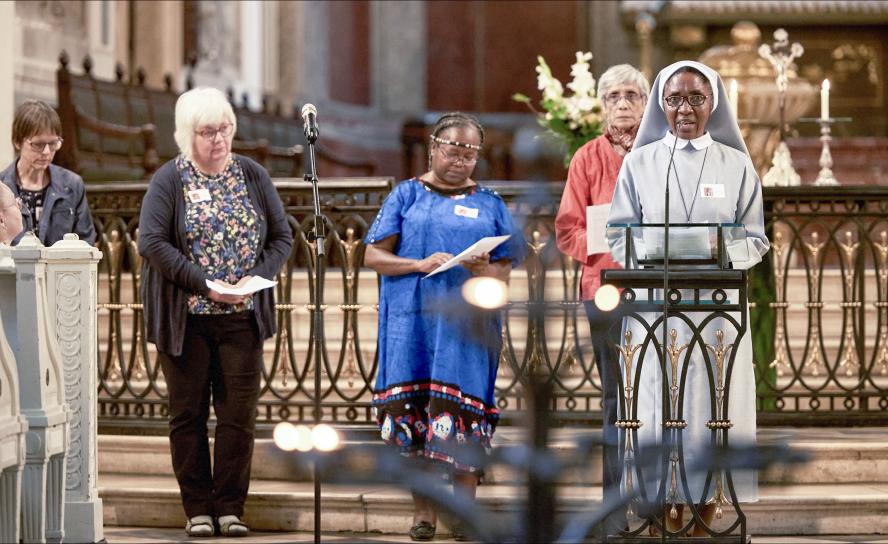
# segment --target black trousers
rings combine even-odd
[[[622,471],[622,460],[619,454],[619,433],[615,425],[617,419],[619,394],[618,366],[620,362],[616,346],[620,343],[621,318],[618,312],[601,312],[591,300],[584,303],[589,323],[597,369],[601,378],[602,396],[603,440],[603,493],[605,503],[620,500],[620,486]],[[621,508],[607,518],[605,528],[608,534],[615,534],[626,527],[626,517],[625,508]]]
[[[254,431],[262,362],[262,345],[252,312],[222,315],[188,315],[182,354],[175,357],[160,352],[158,358],[166,378],[169,399],[171,456],[186,514],[189,518],[199,515],[242,515],[249,485],[254,438]],[[207,425],[211,397],[216,420],[214,459],[211,467]]]

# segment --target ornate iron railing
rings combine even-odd
[[[773,188],[766,191],[766,218],[772,249],[765,265],[755,269],[753,327],[757,332],[757,371],[759,412],[767,418],[779,420],[789,417],[795,422],[847,424],[852,421],[885,421],[888,413],[888,188],[876,186]]]
[[[759,416],[761,422],[837,424],[853,419],[875,422],[887,420],[888,390],[888,190],[877,188],[821,188],[766,189],[767,222],[775,250],[750,274],[751,322],[756,352]],[[267,341],[258,419],[261,426],[281,420],[310,420],[314,393],[312,335],[324,334],[322,401],[325,420],[341,424],[366,424],[373,421],[370,400],[376,369],[375,348],[378,288],[375,274],[362,267],[364,234],[393,183],[387,177],[323,180],[321,190],[329,232],[324,287],[324,331],[312,331],[309,310],[315,280],[312,243],[307,236],[312,224],[310,185],[298,180],[275,180],[295,231],[294,250],[277,287],[278,334]],[[591,354],[589,330],[578,294],[579,266],[556,249],[553,225],[562,183],[490,182],[504,198],[524,231],[529,257],[512,275],[497,389],[498,404],[506,421],[523,410],[522,379],[532,372],[545,374],[554,382],[552,409],[557,421],[599,422],[600,383]],[[89,186],[88,193],[104,257],[100,264],[99,334],[99,417],[103,429],[124,432],[146,427],[162,428],[166,419],[166,387],[151,344],[145,341],[138,287],[139,257],[136,248],[139,205],[146,185],[137,183]]]

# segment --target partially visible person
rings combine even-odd
[[[498,311],[482,311],[463,300],[459,290],[472,276],[493,276],[506,282],[513,266],[524,257],[524,241],[501,197],[471,178],[485,134],[476,118],[459,112],[444,114],[432,129],[428,172],[400,183],[386,199],[365,238],[365,264],[381,275],[378,347],[379,368],[373,398],[383,441],[398,448],[402,455],[432,461],[431,468],[449,473],[455,489],[474,499],[481,472],[479,458],[489,451],[498,418],[495,396],[495,384],[501,345],[502,317]],[[414,490],[414,515],[409,537],[416,541],[433,540],[436,530],[437,513],[432,503]],[[483,237],[512,235],[505,243],[473,261],[427,278],[423,277]],[[466,539],[463,528],[451,527],[457,540]]]
[[[593,352],[597,369],[601,380],[604,446],[603,483],[605,500],[620,500],[619,486],[622,466],[618,449],[618,431],[616,427],[619,383],[616,376],[619,361],[614,346],[618,344],[621,320],[617,312],[601,312],[593,301],[600,284],[600,274],[602,270],[619,267],[609,252],[587,255],[587,227],[586,210],[588,206],[610,204],[612,199],[623,157],[631,150],[650,91],[650,85],[642,73],[627,63],[610,67],[599,78],[597,91],[601,101],[605,127],[604,134],[581,147],[574,155],[570,164],[566,185],[555,221],[556,243],[560,251],[582,264],[580,291],[590,325]],[[610,535],[625,527],[625,515],[616,514],[610,518],[606,528]]]
[[[12,141],[17,157],[0,175],[0,181],[12,190],[15,195],[23,204],[24,231],[34,232],[44,245],[49,246],[62,239],[66,233],[74,233],[92,245],[95,241],[96,234],[85,194],[84,182],[78,174],[51,163],[55,155],[63,144],[60,118],[54,109],[44,102],[37,100],[27,100],[16,109],[12,131]]]
[[[222,294],[207,287],[208,280],[224,287],[249,281],[254,276],[274,280],[291,253],[292,235],[283,205],[267,171],[253,160],[230,153],[237,122],[232,108],[222,91],[210,88],[198,88],[181,94],[175,106],[175,139],[181,154],[163,165],[152,178],[141,206],[138,247],[143,259],[141,290],[148,340],[155,343],[168,390],[171,456],[186,516],[186,533],[190,536],[213,536],[217,530],[223,536],[246,536],[250,531],[242,519],[250,478],[256,410],[259,394],[264,341],[276,331],[274,291],[268,288],[249,295]],[[211,399],[216,420],[214,453],[211,464],[207,424]]]
[[[22,214],[20,210],[20,202],[10,188],[4,184],[0,184],[0,245],[13,245],[13,241],[19,237],[23,230],[23,221]]]

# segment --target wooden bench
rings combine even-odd
[[[58,164],[78,173],[88,181],[107,179],[135,180],[147,177],[160,165],[155,142],[156,127],[149,115],[141,115],[141,108],[133,108],[129,98],[130,88],[117,82],[100,81],[91,76],[92,62],[88,56],[83,61],[84,75],[77,76],[68,71],[69,57],[63,50],[59,58],[60,66],[57,71],[58,109],[62,124],[63,145],[56,158]]]
[[[65,142],[57,157],[57,163],[78,173],[87,181],[122,181],[148,179],[157,167],[179,153],[173,136],[175,128],[175,106],[179,93],[174,89],[171,75],[165,76],[165,89],[146,88],[144,71],[139,69],[133,82],[125,81],[123,68],[118,64],[114,81],[98,80],[92,74],[92,60],[87,56],[83,62],[83,74],[73,74],[68,68],[70,60],[64,50],[59,58],[60,65],[57,74],[59,109]],[[232,147],[235,152],[252,158],[267,168],[273,177],[301,177],[304,138],[301,118],[281,116],[279,104],[276,113],[269,111],[267,99],[262,112],[235,105],[233,93],[228,92],[238,120],[238,128]],[[375,165],[365,161],[354,161],[328,152],[321,147],[317,149],[318,159],[341,166],[338,171],[356,175],[374,175]],[[192,88],[190,77],[185,86]]]
[[[241,140],[259,143],[264,146],[267,154],[264,163],[272,176],[302,177],[305,140],[303,130],[303,122],[300,116],[301,106],[294,103],[292,117],[283,116],[280,101],[272,108],[269,96],[263,96],[261,109],[257,111],[248,108],[249,98],[246,93],[242,94],[240,106],[237,104],[233,89],[228,87],[227,92],[229,100],[234,107],[238,122],[237,134]],[[345,157],[319,142],[316,145],[316,158],[319,173],[326,176],[374,176],[376,172],[376,165],[370,161]],[[294,153],[300,157],[300,164],[294,165],[287,159]],[[299,142],[296,146],[291,143]]]

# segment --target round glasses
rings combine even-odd
[[[624,94],[616,93],[605,95],[605,103],[611,107],[618,105],[620,101],[625,99],[630,105],[636,105],[642,101],[642,96],[634,92],[629,92]]]
[[[477,154],[461,155],[457,152],[445,149],[446,144],[439,144],[438,148],[442,157],[449,163],[452,165],[462,164],[468,166],[475,165],[478,159]]]
[[[232,133],[234,125],[225,123],[216,128],[205,128],[194,132],[205,140],[211,140],[215,139],[216,135],[219,134],[224,138],[229,137]]]
[[[26,140],[25,141],[35,153],[42,153],[48,148],[50,152],[54,152],[59,150],[62,146],[64,140],[60,137],[56,139],[48,142],[37,142]]]
[[[707,95],[694,94],[686,97],[684,96],[675,95],[667,97],[664,100],[667,106],[674,109],[679,109],[685,100],[692,107],[699,107],[703,105],[707,99]]]

